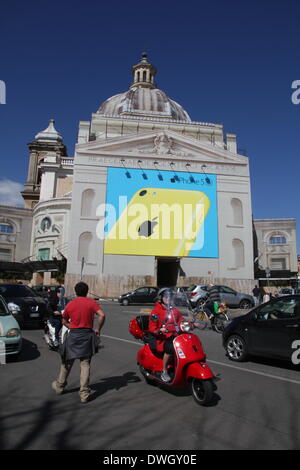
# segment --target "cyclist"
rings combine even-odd
[[[209,313],[209,318],[211,319],[213,318],[215,313],[218,311],[220,302],[221,301],[219,292],[218,287],[213,284],[209,284],[208,287],[208,291],[207,289],[208,294],[205,306],[208,309]]]

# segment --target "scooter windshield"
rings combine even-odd
[[[167,310],[167,323],[172,324],[179,327],[176,320],[176,315],[174,315],[174,310],[179,310],[183,315],[187,316],[189,315],[190,307],[189,301],[185,291],[180,288],[171,290],[171,289],[166,290],[163,297],[163,302]]]

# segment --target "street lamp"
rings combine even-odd
[[[269,288],[269,283],[270,273],[271,271],[269,267],[266,267],[265,270],[266,275],[267,279],[267,285]]]
[[[81,265],[81,273],[80,280],[82,280],[83,276],[83,270],[85,262],[85,258],[83,257],[82,256]]]

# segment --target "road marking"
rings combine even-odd
[[[236,366],[229,364],[208,359],[207,362],[210,363],[222,366],[227,367],[245,372],[251,373],[253,374],[262,376],[273,379],[292,383],[299,385],[300,385],[300,381],[286,378],[275,375],[265,373],[251,370],[249,369]],[[142,346],[142,344],[137,342],[116,337],[105,335],[102,334],[101,337],[103,337],[120,341],[136,345],[138,346]]]
[[[123,339],[121,338],[105,335],[101,334],[101,337],[103,337],[116,340],[129,343],[134,344],[140,346],[142,346],[142,344],[137,342],[132,341]]]
[[[283,381],[289,382],[300,385],[300,381],[290,379],[274,375],[256,371],[251,370],[229,364],[224,363],[216,361],[211,360],[207,360],[207,362],[213,363],[219,365],[247,372],[254,374],[259,375],[270,378]]]

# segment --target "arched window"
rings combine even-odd
[[[236,268],[243,267],[245,266],[244,249],[244,245],[242,241],[238,239],[234,239],[232,242],[233,251],[234,255],[234,267]]]
[[[14,229],[12,225],[8,223],[2,223],[4,222],[0,223],[0,233],[5,233],[9,234],[14,233]]]
[[[278,235],[276,236],[271,236],[269,240],[269,243],[272,244],[285,244],[287,243],[286,238],[287,237],[283,236]]]
[[[90,217],[94,215],[93,213],[93,209],[95,194],[94,190],[90,189],[86,189],[88,190],[83,191],[82,195],[81,208],[81,216],[84,217]]]
[[[243,225],[243,212],[242,203],[239,199],[235,198],[234,197],[231,201],[231,204],[233,216],[233,224],[236,225]]]
[[[82,261],[83,257],[86,264],[87,263],[91,261],[91,254],[92,256],[91,250],[92,240],[92,236],[91,232],[85,232],[80,235],[79,239],[78,256],[78,261]]]
[[[143,81],[146,82],[147,80],[147,75],[146,71],[143,71]]]

